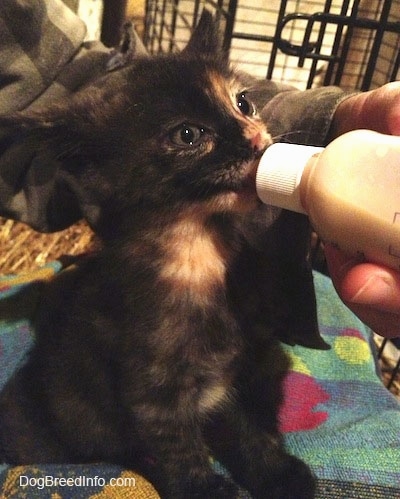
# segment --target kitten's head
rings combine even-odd
[[[46,145],[57,157],[64,176],[72,179],[83,200],[82,204],[102,206],[97,217],[109,219],[129,210],[134,224],[136,216],[142,218],[147,211],[163,210],[173,212],[193,205],[209,213],[218,212],[247,211],[257,204],[254,179],[257,160],[272,140],[252,103],[240,78],[230,67],[227,56],[220,48],[218,30],[212,15],[205,11],[187,46],[180,54],[140,57],[124,68],[108,74],[77,94],[73,101],[46,111],[26,123],[40,131],[46,130],[48,141]],[[99,220],[90,220],[95,226]]]

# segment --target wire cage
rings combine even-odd
[[[225,48],[229,49],[231,61],[254,76],[288,82],[301,88],[333,84],[348,90],[366,90],[400,78],[400,0],[271,0],[267,3],[263,0],[146,0],[145,43],[150,52],[166,52],[179,50],[184,47],[204,6],[213,9],[219,18]]]

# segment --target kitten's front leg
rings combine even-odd
[[[313,499],[315,491],[315,480],[308,466],[299,459],[287,453],[284,448],[282,438],[279,433],[261,427],[247,414],[239,406],[232,409],[229,415],[212,427],[210,440],[213,444],[212,450],[217,458],[225,465],[232,475],[233,479],[249,491],[255,499]]]
[[[215,432],[209,441],[213,444],[212,451],[216,451],[216,455],[232,474],[234,480],[251,492],[255,499],[310,499],[314,498],[315,484],[314,478],[307,465],[297,458],[287,453],[278,426],[278,415],[283,396],[282,383],[289,366],[289,361],[279,343],[274,340],[256,342],[257,335],[254,335],[254,343],[248,353],[248,361],[244,363],[236,384],[237,398],[228,406],[218,422],[210,428]]]
[[[162,499],[236,499],[239,489],[235,484],[213,471],[211,467],[209,450],[205,444],[200,426],[193,421],[176,418],[171,416],[168,420],[154,419],[153,421],[145,417],[138,423],[138,429],[146,451],[150,459],[145,460],[151,464],[145,465],[143,472],[156,488]]]

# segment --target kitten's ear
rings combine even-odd
[[[125,66],[132,62],[137,56],[144,56],[148,55],[146,50],[136,31],[134,25],[130,22],[126,22],[123,27],[122,36],[118,47],[112,50],[109,58],[106,64],[107,71],[112,71]]]
[[[204,9],[200,19],[187,45],[183,51],[183,53],[194,55],[224,55],[222,48],[222,41],[217,20],[209,10]]]

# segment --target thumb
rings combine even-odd
[[[384,311],[400,314],[400,272],[372,263],[364,263],[341,252],[329,245],[324,248],[330,273],[335,286],[342,300],[348,304],[363,305],[378,309]]]

